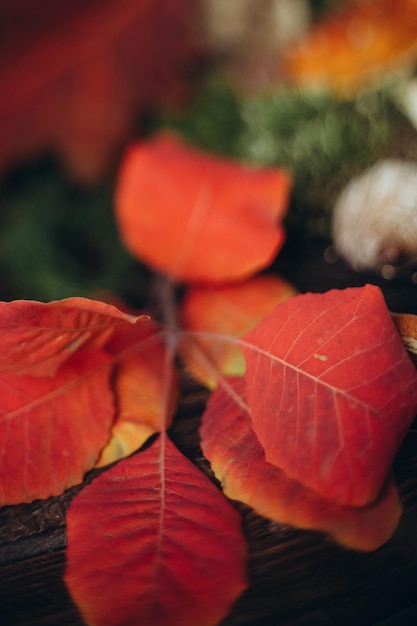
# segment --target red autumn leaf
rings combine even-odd
[[[105,347],[111,353],[117,355],[124,353],[124,358],[117,364],[113,379],[113,383],[116,399],[116,420],[112,428],[112,436],[100,456],[97,466],[106,465],[126,456],[139,449],[149,436],[170,426],[175,408],[178,391],[178,377],[173,361],[170,357],[159,325],[149,320],[133,327],[116,331]]]
[[[71,298],[49,303],[22,301],[0,303],[1,346],[3,357],[0,379],[0,447],[1,455],[0,504],[11,504],[60,494],[68,487],[81,482],[85,473],[95,465],[102,449],[108,441],[116,412],[130,406],[125,387],[118,388],[120,378],[127,376],[119,368],[127,357],[132,358],[134,348],[140,352],[147,336],[146,331],[138,328],[151,323],[142,316],[134,316],[123,313],[113,306],[81,298]],[[115,391],[111,388],[114,377],[116,381]],[[156,348],[155,359],[160,357]]]
[[[215,339],[215,333],[232,337],[239,337],[247,333],[261,321],[280,302],[284,301],[296,293],[296,289],[281,277],[270,275],[260,275],[241,283],[213,286],[192,286],[187,289],[181,308],[181,316],[184,329],[192,334],[185,334],[181,342],[181,354],[192,375],[208,387],[215,388],[219,374],[226,376],[241,376],[245,370],[245,362],[240,348],[234,344]],[[204,332],[209,332],[211,337],[204,339]]]
[[[287,71],[290,78],[297,84],[303,86],[327,86],[346,96],[350,96],[372,78],[400,67],[411,66],[416,58],[417,28],[417,7],[414,0],[353,0],[338,13],[333,12],[321,22],[316,25],[300,42],[290,47],[286,55]]]
[[[376,501],[363,507],[340,506],[320,496],[313,491],[306,488],[299,482],[288,477],[284,471],[266,461],[264,452],[253,431],[249,411],[244,408],[244,379],[227,380],[229,392],[220,386],[211,396],[204,413],[200,431],[202,449],[216,476],[221,482],[224,493],[231,499],[239,500],[251,506],[259,514],[279,522],[303,528],[318,530],[328,533],[341,544],[352,549],[368,551],[377,549],[391,537],[398,523],[402,510],[398,492],[391,477],[384,486]]]
[[[364,287],[297,296],[276,307],[275,311],[245,337],[242,345],[247,362],[247,397],[255,433],[264,448],[267,461],[283,469],[287,474],[328,499],[344,505],[363,505],[376,499],[398,449],[417,410],[417,374],[396,331],[379,288],[368,285]]]
[[[54,376],[39,377],[6,373],[0,375],[0,505],[21,503],[60,494],[67,488],[82,481],[84,474],[94,466],[100,450],[107,441],[114,416],[113,397],[110,386],[110,357],[103,349],[87,350],[75,354],[64,364]]]
[[[185,0],[75,0],[63,3],[46,0],[34,3],[27,0],[16,0],[0,6],[0,91],[7,96],[0,99],[1,136],[0,163],[1,171],[11,162],[47,150],[58,151],[71,174],[83,181],[93,182],[104,173],[127,136],[140,112],[156,105],[166,106],[183,98],[185,77],[195,63],[195,54],[192,29],[195,16],[195,5]]]
[[[82,347],[95,348],[103,345],[115,328],[133,325],[138,318],[121,312],[114,306],[83,298],[76,297],[47,303],[31,301],[0,302],[0,349],[2,356],[0,371],[39,376],[53,376],[61,365],[76,351]]]
[[[66,583],[86,622],[91,626],[127,626],[135,624],[158,626],[214,626],[225,616],[246,585],[245,576],[246,547],[240,526],[240,517],[215,486],[163,436],[147,450],[119,463],[109,471],[102,474],[73,499],[67,518],[67,533],[68,537]]]
[[[284,229],[279,223],[287,208],[290,181],[287,173],[278,169],[257,169],[243,166],[218,157],[208,155],[185,145],[172,136],[163,134],[149,141],[130,146],[122,164],[116,195],[116,216],[124,243],[132,253],[157,270],[179,281],[198,282],[223,282],[245,278],[271,263],[284,241]]]

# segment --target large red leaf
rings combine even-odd
[[[97,349],[93,351],[85,350],[75,354],[61,367],[54,377],[38,377],[5,373],[0,376],[0,505],[18,503],[60,494],[68,487],[81,482],[86,471],[93,467],[101,449],[107,441],[114,416],[114,404],[110,384],[110,357],[103,349]]]
[[[215,338],[215,333],[232,337],[239,337],[247,333],[263,319],[280,302],[284,301],[296,293],[295,288],[279,276],[265,274],[251,278],[241,283],[211,286],[192,286],[187,289],[181,308],[181,316],[183,328],[190,333],[184,333],[181,343],[181,354],[190,373],[209,388],[215,388],[219,374],[226,376],[241,376],[245,370],[245,361],[240,348],[234,343]],[[211,335],[207,338],[203,338],[206,331]]]
[[[0,302],[0,350],[2,357],[0,365],[0,372],[9,372],[39,376],[53,376],[59,367],[76,351],[83,347],[93,348],[102,346],[116,328],[128,327],[136,322],[139,318],[122,312],[112,305],[83,298],[76,297],[47,303],[31,301]]]
[[[173,136],[161,135],[151,140],[130,146],[122,165],[116,195],[116,214],[123,240],[130,251],[153,267],[177,280],[219,282],[245,278],[271,262],[283,243],[284,231],[279,222],[287,208],[290,181],[287,173],[278,169],[255,169],[205,154],[183,144]]]
[[[211,395],[204,413],[200,432],[202,449],[217,477],[221,481],[224,492],[228,497],[244,502],[252,507],[260,514],[278,522],[290,524],[298,527],[323,531],[328,533],[341,544],[352,549],[368,551],[377,549],[391,537],[398,523],[402,510],[398,492],[391,477],[387,481],[376,501],[363,507],[341,506],[322,497],[286,475],[284,471],[266,461],[264,451],[253,431],[249,412],[243,408],[245,386],[239,378],[227,381],[229,392],[220,387]]]
[[[86,622],[91,626],[202,626],[214,626],[225,616],[246,585],[245,578],[246,549],[240,525],[240,517],[222,495],[193,464],[183,457],[170,441],[162,437],[145,451],[119,463],[109,471],[102,474],[73,500],[67,516],[67,533],[68,537],[66,583]]]
[[[54,150],[59,153],[70,172],[83,181],[93,182],[104,173],[132,129],[135,119],[141,111],[157,104],[165,106],[183,97],[185,77],[195,62],[192,26],[195,15],[195,3],[184,0],[76,0],[68,2],[16,0],[12,3],[0,3],[0,91],[8,96],[0,99],[1,144],[0,149],[0,170],[12,161],[46,150]]]
[[[178,375],[174,366],[173,357],[170,353],[159,325],[150,320],[145,323],[121,329],[117,329],[106,345],[106,349],[116,356],[123,355],[124,358],[117,362],[113,377],[113,386],[116,398],[116,419],[112,429],[112,436],[101,454],[97,465],[102,466],[113,462],[130,454],[136,450],[153,434],[170,426],[176,405],[178,390]]]
[[[276,307],[275,311],[244,338],[243,347],[247,362],[247,396],[252,414],[253,427],[265,451],[266,459],[323,496],[340,504],[363,505],[376,498],[385,479],[394,457],[417,410],[417,374],[396,331],[379,288],[368,285],[361,288],[297,296]]]

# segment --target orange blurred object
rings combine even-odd
[[[18,160],[46,151],[58,153],[71,175],[82,182],[94,183],[105,173],[132,127],[136,116],[146,108],[178,102],[184,95],[184,85],[196,58],[193,34],[195,0],[73,0],[56,3],[52,0],[16,0],[0,6],[0,172]]]
[[[412,64],[417,58],[417,0],[355,0],[337,13],[333,13],[313,27],[306,37],[287,50],[285,62],[288,77],[295,84],[302,87],[327,87],[346,97],[352,96],[369,81],[380,75]]]

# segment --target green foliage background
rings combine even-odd
[[[303,236],[329,236],[331,209],[338,194],[350,178],[384,156],[416,158],[416,132],[395,105],[389,89],[364,92],[355,101],[341,101],[324,92],[305,92],[284,88],[263,96],[247,96],[234,91],[226,85],[209,83],[199,94],[194,104],[183,116],[165,120],[166,125],[174,128],[196,145],[213,152],[245,160],[251,163],[285,167],[292,172],[294,179],[291,209],[286,223],[290,231]]]
[[[45,301],[79,295],[89,297],[105,297],[105,291],[131,299],[132,303],[142,302],[148,270],[130,257],[120,242],[114,220],[112,199],[114,184],[110,183],[94,189],[82,189],[70,183],[56,163],[46,158],[13,172],[4,184],[1,196],[0,219],[0,256],[1,278],[0,286],[2,299],[33,299]]]

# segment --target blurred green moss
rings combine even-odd
[[[393,104],[389,90],[363,92],[355,101],[336,100],[327,92],[303,92],[283,87],[271,93],[258,96],[243,94],[220,82],[209,82],[199,95],[192,108],[183,115],[160,120],[160,125],[170,127],[181,133],[190,141],[201,148],[241,159],[254,164],[286,167],[292,172],[294,181],[291,207],[287,220],[288,228],[304,235],[329,236],[331,210],[337,195],[350,178],[384,156],[417,158],[416,132]]]
[[[153,131],[166,127],[175,130],[193,144],[200,148],[217,154],[240,158],[242,150],[240,143],[240,139],[245,131],[245,122],[242,116],[242,102],[237,92],[221,80],[208,80],[197,93],[194,100],[187,109],[176,115],[167,115],[154,119]]]
[[[4,185],[0,200],[1,207],[0,224],[0,264],[2,280],[0,286],[3,299],[33,299],[45,301],[73,296],[91,297],[105,291],[124,297],[126,293],[134,294],[139,291],[134,282],[147,271],[134,261],[123,247],[119,239],[113,215],[112,198],[112,186],[108,185],[92,190],[80,189],[70,184],[54,164],[46,160],[31,167],[19,169]]]

